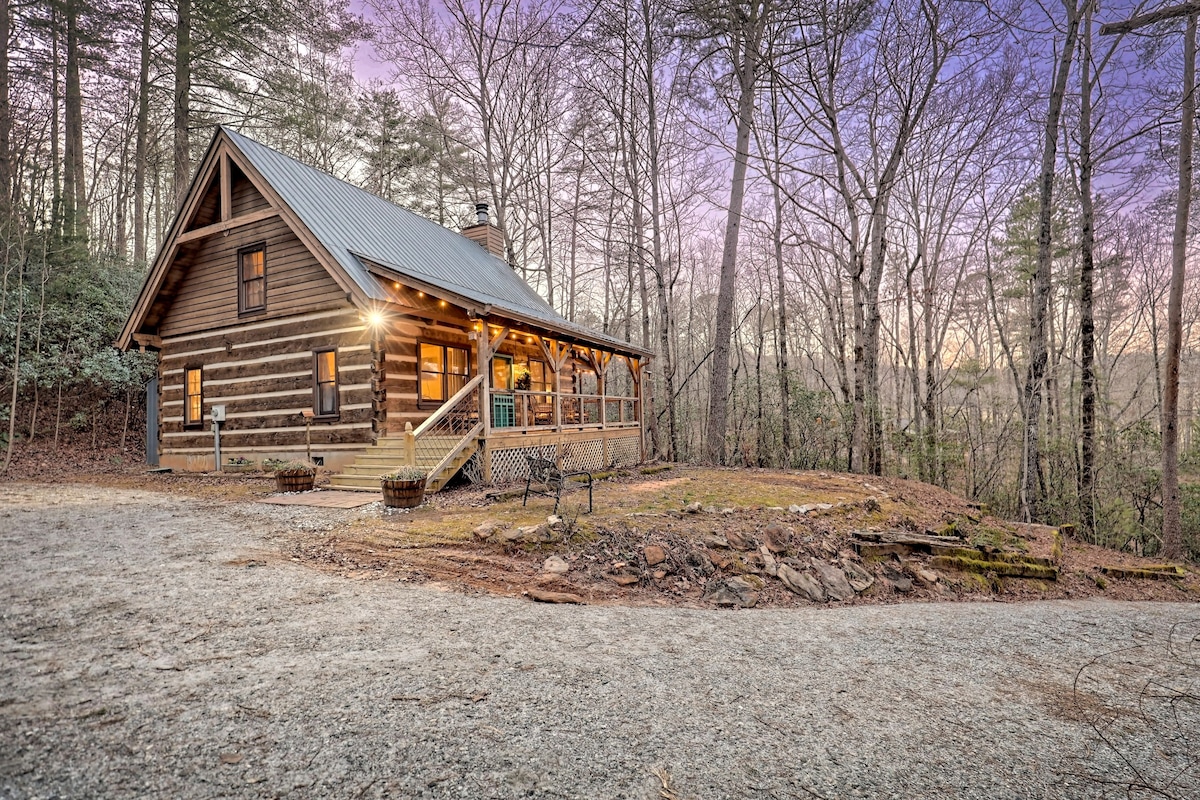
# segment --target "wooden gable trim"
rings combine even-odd
[[[129,317],[116,343],[120,350],[129,350],[133,334],[139,329],[165,280],[169,266],[178,254],[181,229],[193,218],[206,188],[211,181],[213,170],[217,167],[219,155],[219,143],[223,135],[219,131],[190,183],[186,198],[175,217],[148,273]]]
[[[349,299],[362,308],[368,307],[371,301],[264,178],[237,149],[227,134],[219,128],[189,187],[187,198],[172,223],[116,344],[119,349],[127,350],[158,296],[182,245],[210,235],[264,220],[278,215],[332,277]],[[269,204],[270,208],[235,217],[231,215],[232,211],[230,165],[236,165]],[[182,230],[193,217],[216,171],[221,171],[220,183],[221,197],[220,222],[190,231]]]

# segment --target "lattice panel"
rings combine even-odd
[[[595,472],[602,471],[606,466],[604,462],[604,443],[601,439],[585,441],[572,441],[559,444],[559,452],[561,469],[565,471],[586,471]]]
[[[556,455],[556,445],[544,445],[546,446],[526,447],[491,451],[491,457],[492,479],[494,483],[504,483],[516,481],[523,481],[528,475],[528,465],[525,457],[530,455],[547,459],[554,460]]]
[[[626,437],[625,438],[611,439],[608,444],[610,466],[619,468],[634,466],[640,462],[640,444],[637,437]]]

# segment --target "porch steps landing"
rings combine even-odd
[[[340,473],[331,477],[331,488],[352,491],[381,491],[379,476],[405,464],[405,451],[404,436],[381,437],[376,444],[369,447]],[[429,436],[422,439],[422,444],[417,453],[417,465],[431,471],[452,451],[463,443],[463,439],[453,436]],[[432,493],[440,490],[478,449],[478,440],[473,440],[464,446],[441,472],[434,476],[427,488],[427,492]]]

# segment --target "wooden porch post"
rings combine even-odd
[[[480,453],[483,483],[491,484],[492,478],[490,451],[488,444],[490,433],[490,381],[491,377],[489,335],[486,319],[480,319],[481,330],[473,332],[477,347],[477,372],[482,377],[479,389],[479,402],[480,418],[484,443]]]

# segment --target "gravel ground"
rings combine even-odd
[[[750,611],[548,606],[385,581],[345,580],[279,558],[279,515],[258,508],[96,487],[4,485],[0,498],[0,797],[231,797],[682,798],[1036,798],[1121,796],[1136,774],[1155,785],[1178,797],[1200,797],[1196,747],[1175,735],[1200,732],[1197,605],[1090,602],[940,604]],[[1175,718],[1141,690],[1150,683],[1176,691]],[[293,523],[315,526],[341,512],[289,511]]]

